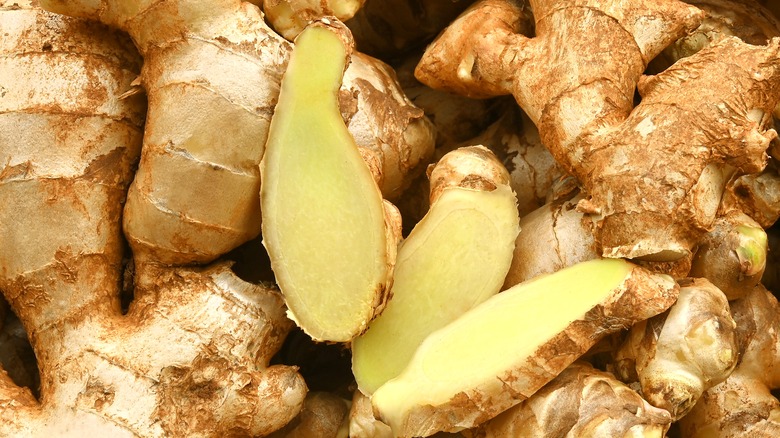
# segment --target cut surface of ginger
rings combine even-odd
[[[660,312],[674,303],[677,287],[669,277],[652,275],[623,260],[603,259],[586,262],[520,284],[492,297],[424,340],[403,372],[373,393],[372,402],[382,420],[391,426],[397,436],[426,436],[438,431],[458,431],[486,420],[525,399],[549,381],[589,348],[603,335],[631,325],[635,321]]]
[[[299,36],[284,78],[263,161],[261,198],[264,244],[268,251],[277,281],[284,295],[291,317],[315,340],[345,342],[362,332],[384,299],[388,267],[383,200],[375,183],[340,115],[337,96],[345,65],[346,49],[340,38],[325,27],[310,27]]]
[[[392,290],[392,299],[385,310],[369,327],[365,333],[353,341],[353,372],[362,392],[369,394],[402,371],[422,341],[432,332],[442,327],[499,291],[511,263],[514,241],[519,231],[517,210],[514,194],[508,185],[501,185],[489,192],[450,186],[435,202],[428,213],[409,235],[399,249]]]

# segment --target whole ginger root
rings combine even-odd
[[[770,227],[779,217],[776,134],[771,128],[780,95],[780,47],[775,19],[747,0],[531,0],[301,0],[0,0],[0,205],[0,290],[28,333],[40,370],[40,395],[0,373],[0,436],[66,436],[171,437],[242,436],[481,436],[663,436],[669,423],[700,403],[674,427],[691,436],[777,435],[773,340],[777,306],[757,282],[776,287],[777,267]],[[467,203],[445,190],[423,221],[429,203],[414,201],[409,184],[425,186],[424,166],[465,142],[489,146],[511,173],[497,185],[477,175],[463,175],[464,187],[506,192],[508,230],[520,227],[509,275],[497,274],[489,252],[498,249],[485,213],[490,201]],[[395,324],[416,333],[391,330],[376,344],[371,360],[384,366],[403,349],[409,366],[361,394],[359,373],[376,373],[376,365],[349,369],[361,332],[404,302],[413,310]],[[317,392],[316,358],[291,360],[295,342],[282,343],[296,321],[302,338],[329,342],[347,358],[339,371],[347,377],[338,395]],[[283,292],[305,281],[309,289],[294,306],[274,287],[220,259],[238,245],[259,247],[284,233],[295,255],[269,249],[268,264]],[[348,31],[338,20],[349,18],[359,44],[381,60],[353,51],[348,65],[329,64],[343,56],[333,46],[309,48],[320,60],[293,65],[307,23]],[[454,21],[427,50],[416,71],[423,83],[396,78],[392,67]],[[336,337],[308,329],[301,314],[316,308],[313,319],[330,325],[355,302],[363,307]],[[646,399],[589,365],[566,366],[583,357],[603,366],[617,354],[621,373]],[[480,286],[496,291],[509,287],[463,317],[437,324],[441,316],[479,297]],[[294,189],[276,192],[286,209],[260,208],[275,179]],[[411,204],[404,228],[413,233],[399,246],[399,214],[388,201]],[[651,59],[680,54],[695,49],[653,77]],[[341,272],[368,282],[368,295],[351,295]],[[619,348],[598,338],[628,328],[628,343]],[[280,157],[286,168],[273,174],[262,166]],[[589,259],[578,274],[551,273]],[[371,228],[352,220],[370,208]],[[463,245],[459,227],[468,227],[474,242]],[[39,4],[74,18],[30,10]],[[426,280],[438,286],[436,297],[425,296]],[[350,419],[342,396],[354,393]],[[411,262],[393,266],[396,250]],[[303,275],[286,279],[281,265]],[[363,248],[376,239],[379,256]],[[292,81],[280,95],[283,74]],[[313,226],[325,211],[327,226]]]
[[[707,437],[726,438],[749,437],[772,437],[780,435],[780,401],[769,391],[780,387],[780,375],[778,371],[780,346],[778,342],[777,333],[780,328],[780,308],[775,297],[759,284],[745,297],[732,303],[732,313],[737,325],[737,338],[741,352],[740,363],[725,381],[709,389],[702,397],[689,414],[680,420],[683,436],[693,438]]]
[[[97,23],[68,18],[31,9],[32,3],[0,2],[0,32],[8,36],[2,47],[4,93],[0,93],[0,164],[0,242],[0,290],[27,330],[41,371],[40,399],[14,384],[3,372],[0,378],[0,435],[10,437],[72,436],[155,437],[257,436],[276,430],[298,414],[307,388],[294,367],[267,365],[293,324],[287,319],[282,298],[275,288],[243,282],[224,263],[197,269],[165,268],[149,263],[136,266],[135,299],[126,315],[122,315],[119,299],[122,274],[122,203],[140,152],[145,103],[138,95],[121,98],[136,76],[140,59],[127,38]]]
[[[762,128],[780,98],[779,39],[766,46],[749,46],[734,38],[725,38],[653,77],[641,76],[647,64],[663,48],[697,26],[703,16],[700,10],[676,1],[629,2],[563,1],[530,1],[536,20],[536,36],[530,39],[517,33],[523,5],[517,0],[483,0],[459,17],[428,49],[416,71],[421,82],[473,96],[512,95],[538,127],[542,141],[567,172],[578,179],[589,198],[579,202],[578,209],[598,216],[603,256],[670,261],[685,257],[714,220],[723,190],[717,167],[727,163],[746,172],[758,172],[765,165],[767,147],[777,133]],[[636,87],[643,99],[634,107],[633,92]]]

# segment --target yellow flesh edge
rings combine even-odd
[[[511,370],[530,356],[542,345],[601,302],[621,286],[633,268],[630,263],[615,259],[602,259],[581,263],[561,271],[522,283],[492,297],[445,327],[433,333],[423,342],[402,374],[379,388],[372,397],[372,402],[386,422],[397,431],[410,411],[416,406],[437,406],[446,403],[459,393],[475,389]]]
[[[381,195],[340,115],[337,97],[345,62],[345,49],[340,39],[325,28],[316,27],[305,30],[299,37],[283,82],[278,105],[271,126],[263,167],[262,207],[264,244],[268,250],[275,274],[292,316],[303,330],[315,339],[344,342],[359,334],[373,315],[376,294],[383,289],[387,274],[387,260],[384,215]]]
[[[515,197],[509,186],[502,186],[491,192],[482,192],[456,187],[447,189],[431,208],[429,212],[410,234],[399,250],[392,291],[392,299],[381,315],[371,323],[367,332],[353,341],[353,371],[362,392],[368,395],[402,371],[424,338],[499,291],[511,263],[515,239],[519,230]]]

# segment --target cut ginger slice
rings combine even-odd
[[[427,436],[439,431],[455,432],[481,423],[526,399],[560,373],[606,334],[622,329],[662,312],[674,303],[679,288],[670,277],[652,274],[623,260],[603,259],[587,262],[520,284],[492,297],[443,328],[431,334],[418,349],[406,369],[396,378],[387,382],[373,394],[372,402],[382,421],[390,425],[396,437]]]
[[[353,371],[361,392],[370,394],[387,381],[396,376],[403,370],[422,341],[432,332],[444,326],[499,291],[511,263],[515,239],[519,231],[518,218],[515,196],[508,185],[502,185],[490,192],[450,186],[432,205],[429,211],[399,248],[391,300],[382,314],[369,327],[365,333],[352,342]]]
[[[338,106],[338,93],[347,57],[347,48],[337,32],[320,23],[306,29],[297,39],[288,68],[283,79],[281,92],[272,122],[261,170],[262,182],[261,197],[263,242],[269,254],[273,270],[289,309],[288,315],[312,338],[320,341],[347,342],[363,331],[385,302],[389,273],[396,242],[388,242],[382,196],[343,121]]]

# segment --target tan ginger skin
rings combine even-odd
[[[97,20],[128,32],[144,58],[144,64],[138,82],[150,98],[145,128],[143,151],[124,211],[124,229],[136,259],[148,258],[171,264],[201,263],[210,261],[259,234],[261,226],[258,194],[260,186],[259,164],[283,73],[289,58],[290,44],[266,25],[261,11],[255,5],[237,0],[206,2],[194,0],[128,2],[124,0],[105,0],[98,2],[43,0],[41,5],[55,12]],[[409,152],[403,144],[400,159],[413,158],[397,166],[405,170],[422,170],[413,159],[430,160],[434,137],[429,133],[420,135],[422,153]],[[418,127],[422,115],[419,111],[408,123]],[[385,98],[371,105],[395,107]],[[393,146],[396,139],[389,135],[385,141]],[[206,111],[194,111],[193,108],[210,108]],[[421,125],[424,132],[431,130]]]
[[[639,382],[642,396],[654,406],[668,411],[676,422],[690,411],[705,391],[726,379],[737,364],[739,350],[736,335],[736,324],[729,312],[729,304],[724,293],[707,280],[700,278],[682,280],[679,299],[667,312],[636,324],[631,328],[624,344],[616,351],[614,364],[615,374],[623,381],[629,383]]]
[[[599,371],[586,362],[575,362],[524,402],[508,410],[481,426],[475,436],[481,438],[519,438],[552,437],[570,438],[585,437],[598,438],[663,437],[672,421],[668,412],[652,406],[633,390],[619,381],[610,373]]]
[[[737,325],[737,338],[741,352],[740,361],[736,368],[724,382],[709,389],[689,414],[680,420],[680,428],[683,436],[690,438],[739,438],[748,437],[767,438],[780,436],[780,401],[769,391],[780,387],[780,355],[780,342],[777,334],[780,329],[780,309],[776,298],[760,284],[744,298],[731,303],[731,310]]]
[[[749,46],[735,39],[723,39],[655,77],[641,76],[648,62],[669,44],[695,28],[703,16],[698,9],[676,1],[621,1],[602,3],[594,0],[530,1],[536,20],[536,38],[527,38],[515,32],[524,5],[512,0],[482,0],[458,18],[428,49],[415,73],[423,83],[476,97],[512,94],[538,127],[543,142],[563,167],[580,181],[589,198],[577,207],[600,218],[602,254],[609,257],[643,258],[663,261],[683,258],[714,221],[723,188],[711,165],[728,163],[746,173],[762,170],[769,141],[777,136],[774,130],[761,129],[780,96],[780,60],[777,39],[762,47]],[[637,87],[643,101],[634,108],[633,95]]]
[[[5,137],[0,144],[0,162],[4,163],[0,185],[0,239],[4,246],[0,254],[0,289],[27,330],[42,374],[39,401],[4,375],[0,376],[0,437],[76,436],[147,437],[197,437],[237,435],[263,435],[281,427],[297,414],[306,392],[306,384],[293,366],[266,366],[293,324],[285,318],[283,301],[277,290],[243,282],[225,264],[199,269],[159,269],[148,263],[135,277],[135,299],[126,316],[121,313],[119,299],[122,271],[121,205],[140,151],[144,102],[137,97],[119,98],[137,74],[138,60],[128,40],[98,24],[34,11],[17,1],[0,3],[0,32],[13,35],[3,39],[3,76],[19,78],[0,100]]]

